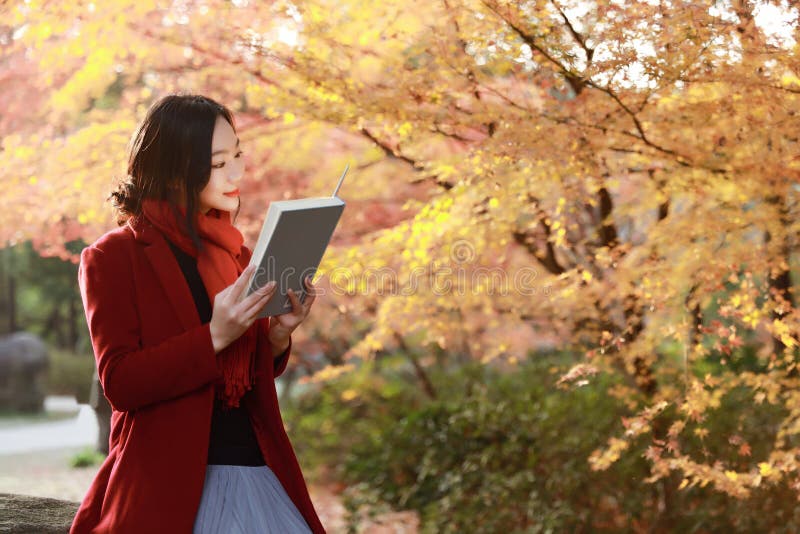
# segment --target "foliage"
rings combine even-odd
[[[752,506],[742,507],[737,499],[703,484],[680,490],[681,477],[667,478],[642,490],[643,481],[650,476],[647,458],[653,453],[646,440],[636,439],[630,453],[603,471],[592,470],[586,459],[631,413],[624,400],[605,393],[620,384],[608,375],[570,392],[557,387],[558,373],[572,359],[563,354],[536,354],[512,372],[474,365],[461,369],[441,370],[432,377],[442,398],[424,402],[413,398],[415,387],[409,383],[400,359],[383,361],[379,370],[373,369],[375,388],[352,397],[358,379],[347,374],[303,395],[284,408],[291,435],[305,466],[336,465],[336,476],[347,483],[346,502],[353,513],[366,508],[414,509],[421,515],[423,532],[515,532],[666,531],[687,532],[729,529],[745,532],[791,532],[800,525],[793,489],[784,483],[758,488],[750,497]],[[784,415],[777,407],[752,403],[743,389],[728,395],[703,425],[708,431],[681,445],[688,454],[718,459],[736,465],[771,448],[777,424]],[[680,420],[680,415],[666,411],[661,414],[668,426]],[[393,393],[385,397],[379,393],[389,386]],[[750,451],[744,455],[742,445],[747,443]],[[731,413],[741,414],[735,421],[730,418]]]
[[[7,333],[20,330],[30,332],[44,339],[49,345],[90,355],[91,349],[77,284],[77,265],[56,257],[42,257],[34,250],[30,240],[0,250],[0,332]],[[81,241],[64,244],[69,251],[78,252],[85,244]]]
[[[412,509],[420,512],[425,532],[494,532],[507,531],[553,532],[573,528],[588,521],[592,510],[610,493],[632,510],[643,509],[630,485],[613,487],[611,474],[590,472],[585,458],[616,423],[616,406],[598,387],[571,393],[554,389],[556,359],[544,357],[505,375],[478,365],[441,371],[432,377],[443,400],[396,402],[368,394],[346,400],[355,387],[349,375],[328,383],[320,393],[305,396],[287,410],[293,442],[304,445],[299,455],[314,463],[328,463],[338,457],[339,476],[351,486],[346,493],[351,508],[375,507],[387,502],[398,509]],[[388,382],[403,391],[401,399],[415,390],[397,369],[402,360],[384,361],[374,380],[382,391]],[[337,426],[354,430],[337,451],[316,444],[326,442],[325,433],[330,427],[315,424],[332,413],[337,414]],[[645,471],[643,461],[634,459],[640,477]]]
[[[38,251],[74,258],[62,245],[81,236],[88,242],[113,225],[102,203],[114,179],[124,174],[124,148],[133,128],[155,97],[178,89],[204,92],[233,106],[252,176],[241,188],[247,195],[240,225],[252,240],[269,197],[326,194],[346,159],[356,170],[342,192],[349,202],[339,239],[319,269],[332,293],[320,323],[366,324],[353,347],[336,353],[338,360],[369,359],[407,343],[423,355],[440,349],[452,361],[520,361],[534,339],[581,353],[583,360],[563,376],[562,386],[589,384],[603,374],[615,377],[609,393],[630,411],[589,457],[598,476],[648,443],[649,490],[678,477],[686,494],[705,487],[742,500],[799,480],[800,320],[793,288],[797,257],[800,87],[798,8],[786,1],[549,1],[463,0],[421,1],[325,0],[258,2],[212,0],[202,3],[138,1],[48,3],[35,0],[3,4],[2,61],[9,73],[0,86],[6,109],[0,121],[0,181],[13,193],[0,198],[0,243],[32,239]],[[729,396],[752,401],[727,405],[729,418],[755,426],[747,412],[775,408],[781,415],[772,443],[739,458],[696,455],[688,450]],[[747,338],[758,340],[745,365],[732,369]],[[412,362],[422,385],[433,358]],[[678,357],[665,351],[665,340],[679,344]],[[783,24],[765,24],[764,13]]]
[[[102,463],[105,459],[106,455],[90,448],[87,448],[74,455],[70,460],[70,466],[73,468],[80,468],[96,466]]]
[[[581,503],[582,495],[602,496],[600,476],[586,475],[586,458],[599,437],[614,427],[614,407],[602,402],[602,392],[594,388],[588,395],[578,392],[567,401],[565,393],[557,392],[555,397],[545,398],[543,374],[548,375],[546,365],[537,365],[535,374],[524,368],[501,379],[481,367],[459,376],[443,394],[445,399],[411,412],[386,429],[381,440],[369,442],[355,452],[356,457],[349,465],[350,475],[369,484],[384,500],[402,508],[411,508],[420,511],[426,530],[438,532],[500,532],[505,531],[550,532],[570,530],[587,521],[585,505],[598,506],[597,500]],[[593,424],[586,433],[572,431],[582,416],[591,418]],[[594,485],[592,493],[585,491]]]
[[[94,359],[84,354],[76,354],[70,351],[51,348],[49,352],[50,357],[45,386],[45,390],[48,395],[65,395],[74,396],[78,403],[89,403],[95,363]]]
[[[379,442],[383,431],[409,410],[421,406],[420,393],[408,385],[408,378],[401,372],[378,373],[378,369],[396,369],[402,366],[402,360],[388,356],[378,361],[366,362],[355,371],[344,375],[336,381],[324,381],[298,395],[296,400],[288,400],[282,407],[285,422],[298,457],[308,458],[310,463],[306,467],[310,476],[329,482],[340,480],[345,476],[342,455],[365,440]]]

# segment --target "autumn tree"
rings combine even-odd
[[[423,390],[436,395],[424,372],[441,350],[454,363],[466,358],[513,367],[535,340],[557,344],[581,356],[562,381],[566,388],[607,372],[626,380],[611,392],[631,407],[619,433],[588,459],[595,470],[607,468],[637,440],[649,440],[650,483],[661,485],[665,510],[674,491],[703,484],[742,499],[763,485],[799,482],[798,314],[792,267],[797,261],[800,77],[797,8],[779,1],[547,1],[449,0],[422,2],[312,0],[300,2],[31,2],[3,6],[4,115],[2,122],[2,239],[7,243],[31,238],[44,253],[60,253],[65,241],[83,236],[88,242],[113,225],[102,200],[124,167],[124,145],[152,99],[176,89],[204,92],[234,107],[251,173],[241,191],[248,196],[240,224],[253,240],[267,198],[325,194],[346,160],[356,164],[342,192],[349,207],[321,269],[332,306],[317,324],[368,324],[361,337],[336,362],[351,363],[399,346],[409,354]],[[755,405],[778,405],[785,416],[768,451],[755,458],[742,435],[729,436],[739,452],[734,461],[693,454],[686,444],[705,435],[704,420],[730,392],[745,390]],[[743,346],[759,347],[754,361],[742,365]]]

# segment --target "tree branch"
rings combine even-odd
[[[539,222],[546,235],[545,253],[543,256],[533,240],[533,236],[526,231],[516,230],[512,232],[515,241],[521,245],[543,265],[547,271],[555,275],[559,275],[567,271],[557,260],[555,248],[549,238],[551,234],[551,228],[545,221],[544,213],[539,209],[540,216]],[[532,205],[538,206],[538,200],[529,193],[528,198]]]
[[[436,391],[425,370],[420,363],[413,350],[405,342],[402,336],[398,333],[394,331],[393,335],[399,347],[405,356],[406,355],[412,364],[416,375],[420,382],[423,390],[429,398],[436,399],[437,395]]]
[[[591,64],[594,52],[594,49],[588,47],[585,38],[578,33],[571,22],[558,4],[553,0],[552,3],[560,13],[571,35],[579,44],[584,51],[587,57],[587,64]]]
[[[483,0],[482,3],[508,25],[531,49],[536,51],[557,68],[571,86],[576,95],[580,94],[585,86],[585,81],[582,76],[571,71],[536,42],[536,40],[511,20],[508,16],[501,13],[497,6],[488,0]]]
[[[421,163],[401,153],[386,142],[378,138],[365,127],[361,127],[358,131],[365,137],[374,143],[389,157],[407,163],[415,172],[419,172],[424,167]],[[445,190],[450,190],[455,185],[450,182],[438,178],[438,175],[432,174],[411,182],[416,183],[428,179],[432,179]]]

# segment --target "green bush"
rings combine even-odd
[[[572,360],[568,355],[544,354],[534,356],[510,372],[500,372],[479,364],[429,372],[438,396],[433,401],[425,397],[401,359],[384,360],[379,368],[370,362],[357,371],[304,394],[283,408],[299,456],[319,477],[324,466],[333,466],[332,476],[347,485],[345,504],[354,516],[362,507],[409,509],[419,512],[422,532],[617,532],[621,531],[700,532],[723,530],[758,532],[792,532],[800,525],[795,494],[787,484],[759,489],[746,501],[735,500],[707,486],[678,489],[681,479],[677,474],[649,484],[649,464],[643,457],[652,437],[639,438],[607,471],[591,471],[586,458],[609,438],[623,433],[620,417],[631,415],[623,403],[607,394],[612,379],[600,375],[586,386],[567,392],[554,387],[559,374]],[[755,404],[748,396],[735,392],[725,398],[721,410],[710,412],[704,424],[710,431],[704,442],[688,437],[682,443],[682,451],[701,461],[709,450],[727,462],[738,459],[727,440],[733,431],[747,440],[755,454],[766,454],[781,414],[772,406]],[[668,409],[661,424],[669,425],[676,414]]]
[[[97,451],[92,448],[87,448],[75,454],[70,460],[70,466],[73,468],[82,468],[100,465],[105,460],[106,455]]]
[[[576,530],[610,502],[619,503],[625,496],[625,488],[609,483],[617,470],[630,469],[631,459],[624,459],[609,472],[597,473],[589,471],[586,459],[618,425],[616,408],[599,386],[568,392],[557,390],[552,385],[558,375],[549,371],[555,362],[551,359],[543,358],[520,367],[512,373],[500,373],[479,365],[435,375],[435,383],[446,384],[439,399],[408,415],[387,430],[383,440],[364,444],[348,464],[349,474],[359,480],[374,480],[374,473],[384,471],[387,475],[376,486],[382,499],[399,506],[419,510],[425,531],[446,532],[556,532]],[[642,473],[645,466],[640,464],[635,472]]]
[[[46,379],[45,390],[47,395],[66,395],[75,396],[78,403],[88,403],[89,401],[95,365],[95,361],[91,355],[76,354],[72,352],[50,347],[49,352],[49,366]]]
[[[298,453],[310,467],[334,466],[334,475],[352,487],[349,505],[387,503],[399,509],[412,509],[420,512],[423,528],[439,532],[557,531],[586,523],[600,500],[614,493],[622,500],[624,488],[615,488],[608,473],[591,473],[585,460],[618,423],[616,408],[599,386],[568,393],[551,387],[557,375],[549,371],[555,361],[543,358],[506,375],[478,365],[431,373],[437,392],[437,400],[427,400],[402,368],[400,359],[383,361],[381,370],[367,363],[354,375],[343,377],[283,408]],[[606,489],[595,496],[587,488],[591,482]],[[357,391],[359,396],[343,402],[342,393]],[[640,473],[646,468],[641,460],[636,462]]]
[[[321,384],[296,398],[290,398],[282,407],[283,416],[297,455],[304,458],[307,477],[326,482],[346,478],[346,466],[341,462],[343,454],[350,454],[355,447],[365,442],[380,441],[385,429],[424,403],[419,391],[391,369],[396,369],[396,363],[385,359],[382,363],[385,369],[376,369],[374,361],[366,363],[353,373],[334,381]],[[357,392],[357,396],[348,400],[348,393]]]

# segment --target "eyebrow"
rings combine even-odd
[[[214,156],[228,151],[227,149],[222,149],[212,152],[212,157]],[[240,142],[238,137],[237,136],[236,144],[235,148],[238,148]]]

